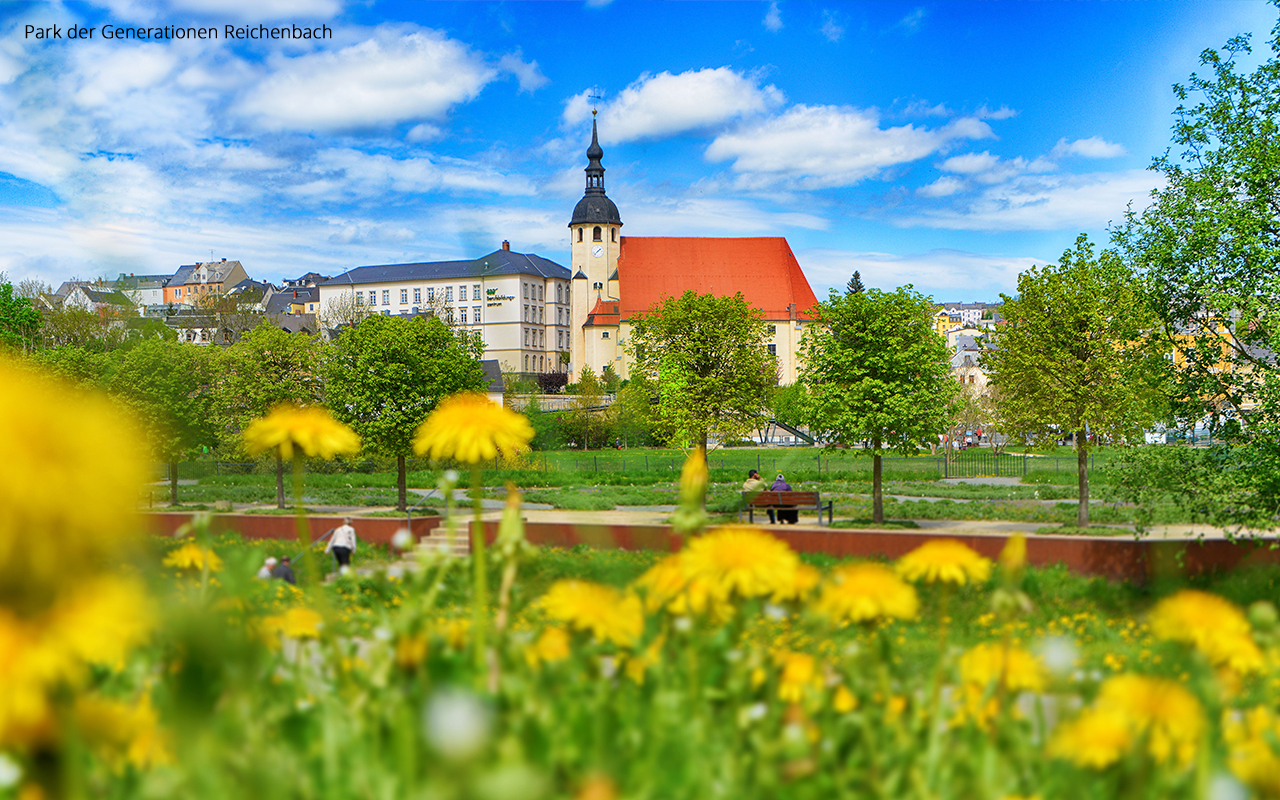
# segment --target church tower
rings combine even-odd
[[[620,252],[622,222],[616,205],[606,196],[603,178],[605,170],[601,163],[603,151],[598,142],[596,123],[593,112],[592,141],[587,151],[586,184],[584,196],[575,207],[569,226],[571,239],[572,302],[571,339],[571,382],[580,373],[588,358],[583,326],[598,300],[617,302],[617,264]]]

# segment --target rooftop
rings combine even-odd
[[[362,266],[332,278],[324,284],[326,288],[333,286],[460,278],[475,279],[515,274],[524,274],[566,280],[570,279],[570,270],[558,264],[535,254],[521,254],[503,248],[477,259],[469,260]]]

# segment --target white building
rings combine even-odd
[[[485,348],[484,358],[498,360],[503,370],[529,374],[565,372],[568,362],[560,355],[570,347],[570,270],[538,255],[512,252],[505,240],[501,249],[475,260],[416,263],[358,267],[319,285],[320,318],[330,320],[343,316],[345,308],[387,315],[437,313],[456,326],[480,332]]]

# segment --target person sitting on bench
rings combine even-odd
[[[766,485],[761,478],[759,472],[754,469],[750,469],[747,480],[743,483],[743,492],[758,493],[767,489]],[[771,524],[775,523],[775,513],[773,509],[767,509],[768,517]]]
[[[777,512],[777,522],[783,523],[798,524],[798,510],[792,507],[787,508],[779,508]],[[792,491],[792,487],[786,481],[782,473],[779,473],[773,484],[770,487],[770,491]],[[773,522],[774,513],[770,511],[771,522]]]

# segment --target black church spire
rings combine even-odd
[[[585,170],[586,176],[586,185],[584,196],[576,206],[569,225],[588,223],[603,223],[621,225],[620,216],[616,206],[605,194],[603,178],[605,170],[601,163],[604,152],[598,142],[597,127],[593,111],[592,140],[586,154],[589,163]]]

